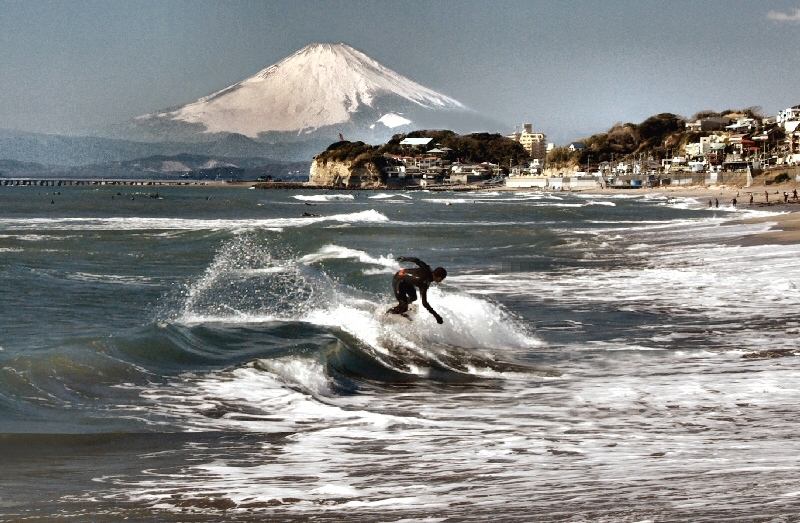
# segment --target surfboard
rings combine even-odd
[[[394,313],[388,312],[391,307],[388,307],[384,309],[378,314],[382,321],[389,322],[398,322],[413,321],[413,319],[416,314],[416,306],[412,304],[406,312],[397,314],[398,313]]]

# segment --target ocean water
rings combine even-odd
[[[0,521],[552,521],[800,521],[800,367],[798,363],[800,250],[797,246],[740,247],[738,239],[767,230],[769,224],[733,224],[738,219],[766,214],[746,207],[707,209],[701,202],[650,192],[622,192],[613,195],[519,192],[446,193],[262,191],[204,187],[143,189],[108,187],[1,187],[0,206]],[[408,320],[383,314],[393,303],[390,284],[399,256],[415,256],[449,271],[448,279],[430,289],[429,301],[445,320],[441,326],[422,308]]]

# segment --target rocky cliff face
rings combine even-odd
[[[332,187],[373,188],[381,188],[386,186],[381,180],[381,172],[372,164],[367,164],[356,167],[352,167],[352,162],[323,161],[316,159],[312,163],[310,170],[309,182],[313,184]]]
[[[549,167],[544,169],[543,172],[544,176],[553,177],[573,176],[580,171],[579,166],[575,165],[569,165],[571,166],[557,167],[559,168]]]

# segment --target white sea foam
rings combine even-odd
[[[582,192],[576,192],[571,195],[580,199],[599,199],[622,200],[630,200],[642,198],[642,194],[637,194],[622,192],[611,194],[601,194]],[[660,194],[653,194],[652,197],[662,198]]]
[[[102,484],[119,487],[103,497],[139,501],[174,512],[191,510],[193,500],[205,515],[223,514],[203,501],[226,498],[235,504],[225,514],[273,514],[277,505],[285,516],[321,515],[340,518],[390,513],[397,520],[444,509],[449,511],[474,498],[494,500],[506,515],[568,510],[578,515],[595,514],[608,504],[607,483],[615,485],[614,509],[624,503],[625,514],[640,522],[652,513],[652,503],[620,502],[621,495],[636,500],[668,490],[668,510],[681,512],[674,502],[678,497],[691,513],[719,514],[720,499],[733,508],[745,503],[744,513],[794,513],[795,490],[784,485],[799,463],[790,424],[776,424],[775,419],[793,419],[788,407],[797,403],[797,370],[754,360],[743,373],[739,359],[718,355],[686,356],[663,353],[621,355],[600,365],[585,359],[564,361],[565,377],[530,388],[523,379],[503,391],[469,388],[460,393],[407,389],[382,395],[362,394],[336,400],[347,408],[321,403],[281,385],[284,379],[253,367],[201,378],[185,377],[179,385],[144,390],[153,407],[196,420],[198,430],[229,427],[268,434],[289,433],[288,438],[264,439],[249,452],[227,458],[223,449],[197,447],[179,472],[150,470],[140,482],[106,476]],[[382,401],[393,414],[380,413]],[[410,481],[417,476],[436,480]],[[213,412],[215,417],[200,416],[201,412]],[[601,479],[586,480],[594,473]]]
[[[320,195],[319,194],[315,195],[294,195],[293,198],[302,201],[324,202],[333,201],[337,201],[354,200],[354,196],[351,194],[324,194]]]
[[[20,241],[34,242],[51,241],[60,241],[66,239],[60,236],[39,234],[18,234],[14,235],[10,234],[4,234],[0,235],[0,239],[14,239]]]
[[[475,199],[453,198],[427,198],[423,201],[430,203],[445,204],[458,204],[475,203]]]
[[[770,330],[783,328],[783,323],[770,327],[770,322],[782,322],[791,317],[791,312],[800,308],[800,267],[795,249],[777,245],[746,247],[725,244],[725,240],[768,230],[770,224],[759,223],[730,227],[718,219],[666,223],[644,227],[639,226],[596,229],[589,234],[596,237],[582,248],[604,257],[615,252],[625,252],[626,263],[608,269],[576,268],[561,271],[452,275],[450,282],[478,295],[502,295],[535,303],[544,299],[575,309],[598,307],[614,310],[694,319],[712,325],[716,322],[738,323],[742,325],[734,338],[721,340],[716,344],[736,351],[744,346],[753,350],[782,348],[791,349],[794,342],[788,337],[766,335]],[[640,331],[639,348],[658,347],[663,342]],[[631,343],[616,343],[609,347],[630,348]],[[566,247],[571,251],[577,249],[575,245]],[[751,330],[746,326],[758,322]]]
[[[794,292],[793,282],[800,281],[800,266],[794,262],[796,254],[777,246],[746,247],[706,247],[700,251],[665,254],[652,252],[652,244],[645,244],[635,249],[652,260],[650,267],[620,267],[611,271],[598,271],[590,269],[574,269],[560,274],[546,273],[518,273],[499,275],[464,275],[451,278],[454,284],[467,286],[475,293],[497,292],[515,296],[529,296],[535,300],[544,297],[576,305],[595,302],[614,303],[627,310],[669,311],[673,314],[679,313],[692,314],[698,312],[720,318],[747,317],[753,314],[762,315],[772,313],[782,317],[784,311],[800,306],[800,293]],[[760,271],[750,271],[754,263],[760,266]],[[748,277],[735,278],[737,273]]]
[[[508,349],[521,350],[541,346],[541,342],[530,334],[510,316],[498,306],[491,302],[461,293],[444,290],[439,286],[429,288],[428,294],[429,300],[445,321],[442,325],[437,326],[434,318],[421,307],[416,316],[410,338],[421,346],[434,343],[479,349]]]
[[[419,305],[413,305],[413,321],[385,314],[386,304],[376,304],[366,301],[344,301],[331,308],[310,311],[302,320],[319,325],[340,329],[348,333],[378,354],[391,355],[397,350],[409,351],[417,356],[415,365],[408,365],[412,372],[425,376],[429,371],[424,362],[435,362],[450,348],[466,349],[482,355],[496,351],[508,352],[522,351],[541,346],[541,342],[525,330],[522,326],[496,305],[473,296],[448,292],[431,287],[428,294],[437,311],[444,318],[444,324],[438,325],[432,316]],[[485,373],[485,369],[472,368],[475,374]]]
[[[313,398],[329,394],[327,379],[319,363],[311,360],[296,358],[260,360],[246,366],[229,371],[200,375],[185,375],[182,380],[163,386],[143,389],[140,394],[149,401],[156,412],[167,418],[173,419],[178,418],[184,427],[206,430],[211,427],[218,429],[233,428],[263,432],[276,432],[298,423],[322,419],[330,420],[361,420],[365,416],[358,412],[349,412]],[[214,415],[209,417],[206,413],[214,410]]]
[[[385,215],[375,210],[371,209],[369,210],[353,213],[334,215],[327,218],[322,218],[319,220],[323,221],[326,219],[334,220],[344,222],[350,222],[354,223],[359,222],[376,223],[387,222],[390,220]]]
[[[380,193],[376,195],[369,196],[370,199],[378,199],[383,200],[397,198],[402,198],[410,200],[414,199],[410,196],[402,193]]]
[[[397,268],[398,264],[392,255],[375,257],[363,251],[330,244],[324,246],[316,252],[302,256],[298,261],[302,263],[311,264],[330,259],[355,259],[362,263],[381,266],[391,268]]]
[[[206,219],[127,217],[97,218],[40,218],[22,219],[12,218],[0,219],[0,228],[10,231],[39,230],[120,230],[124,231],[145,230],[149,231],[168,230],[194,231],[199,230],[229,230],[241,232],[256,230],[279,230],[283,228],[298,227],[329,221],[348,223],[372,223],[389,222],[388,218],[380,212],[371,209],[354,213],[347,213],[325,216],[261,219]]]
[[[307,394],[315,396],[331,396],[330,385],[323,367],[319,362],[313,360],[297,358],[280,358],[278,359],[263,359],[256,362],[257,368],[268,371],[294,387],[298,387]]]

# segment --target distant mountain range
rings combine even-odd
[[[312,44],[249,78],[185,105],[158,111],[107,128],[93,136],[46,135],[8,131],[0,131],[0,159],[72,167],[123,162],[155,156],[196,155],[222,162],[227,158],[259,158],[263,161],[311,161],[314,155],[342,137],[348,140],[382,144],[394,134],[425,128],[446,128],[461,132],[497,130],[499,125],[471,110],[456,100],[425,87],[395,72],[346,44]]]
[[[181,153],[176,155],[155,155],[132,160],[68,166],[6,160],[0,160],[0,178],[59,179],[85,179],[100,178],[107,179],[210,180],[232,181],[253,180],[269,177],[274,180],[292,181],[307,180],[309,172],[309,161],[295,162],[267,160],[263,158],[222,158]]]

